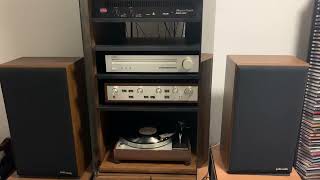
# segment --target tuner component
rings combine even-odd
[[[198,55],[105,55],[106,68],[106,72],[142,72],[146,73],[150,72],[159,73],[195,73],[199,72],[199,65],[200,61]]]
[[[189,57],[187,57],[187,58],[183,60],[182,65],[182,67],[186,70],[191,70],[192,69],[194,64],[192,59]]]
[[[193,102],[193,103],[198,101],[198,86],[153,86],[145,85],[147,86],[123,85],[109,85],[105,84],[105,96],[106,102],[127,102],[125,101],[148,102]]]

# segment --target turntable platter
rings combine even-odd
[[[132,148],[149,149],[158,148],[166,145],[172,142],[172,136],[176,133],[162,133],[161,135],[157,128],[153,127],[144,127],[139,129],[138,128],[138,133],[136,135],[120,138],[120,142],[129,146],[134,147]]]
[[[139,132],[141,135],[145,135],[149,136],[153,135],[157,133],[157,129],[153,127],[143,127],[145,128],[141,128],[140,127]]]

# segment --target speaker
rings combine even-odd
[[[84,60],[77,58],[20,58],[10,62],[0,65],[0,77],[12,142],[14,156],[17,172],[20,176],[33,177],[80,177],[85,170],[90,160],[89,124],[86,103],[84,64]]]
[[[304,91],[307,73],[308,64],[303,61],[291,56],[235,56],[227,56],[223,112],[221,140],[221,151],[226,170],[230,173],[241,173],[258,174],[262,173],[279,174],[288,174],[291,172],[297,145],[299,130],[300,120],[302,113]]]

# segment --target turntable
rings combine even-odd
[[[176,130],[172,132],[168,131],[164,131],[160,128],[150,126],[138,128],[134,132],[119,138],[119,139],[114,148],[113,152],[114,156],[114,161],[119,164],[122,161],[161,161],[178,162],[182,162],[187,165],[189,165],[191,160],[191,147],[189,139],[185,134],[185,124],[179,121]]]

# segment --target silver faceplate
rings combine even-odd
[[[105,55],[106,67],[106,72],[143,72],[170,73],[195,73],[199,72],[199,55]]]
[[[106,101],[140,101],[145,102],[143,101],[154,102],[198,102],[198,86],[142,86],[110,85],[105,86],[106,96]]]

